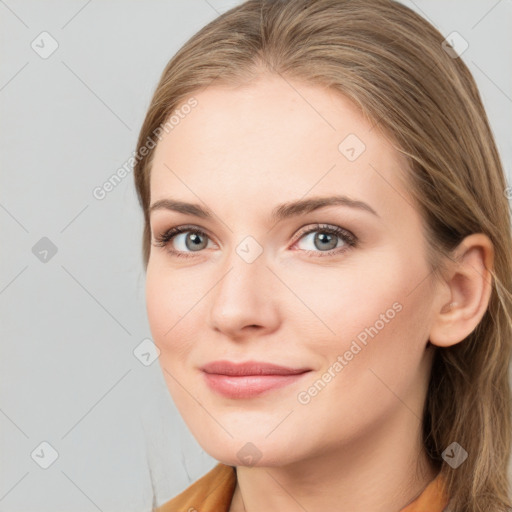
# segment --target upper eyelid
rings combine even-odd
[[[296,229],[297,233],[303,234],[309,231],[315,230],[326,229],[334,229],[338,228],[349,233],[351,233],[349,229],[333,224],[322,222],[309,222]],[[180,234],[187,231],[198,231],[205,234],[209,236],[209,230],[200,226],[191,224],[179,224],[181,225],[176,225],[169,228],[163,229],[161,233],[164,234],[172,230],[180,229],[182,233],[178,232],[175,234]],[[157,230],[155,229],[150,229],[150,232],[153,236]],[[305,228],[309,227],[309,229]]]

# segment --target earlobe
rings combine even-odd
[[[431,344],[442,347],[451,346],[464,340],[479,324],[487,309],[491,295],[493,284],[492,272],[494,261],[494,247],[489,237],[482,233],[476,233],[466,237],[454,251],[454,258],[450,264],[445,286],[433,302],[434,307],[433,318],[429,339]],[[448,289],[448,301],[446,300],[447,294],[446,285]]]

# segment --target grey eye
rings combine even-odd
[[[341,239],[340,235],[334,234],[321,229],[317,229],[308,233],[307,233],[299,240],[299,244],[304,241],[308,242],[306,247],[301,247],[301,249],[306,250],[328,251],[339,247],[338,242],[344,243]]]
[[[208,244],[208,237],[205,235],[190,231],[185,231],[187,232],[180,233],[174,237],[174,243],[177,250],[182,251],[191,251],[195,252],[204,249]],[[185,243],[185,248],[176,245],[183,242],[183,236]]]

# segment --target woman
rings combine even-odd
[[[511,228],[502,167],[475,82],[454,48],[443,42],[443,36],[415,12],[392,0],[249,0],[218,17],[192,37],[168,64],[157,87],[139,137],[134,179],[145,218],[143,257],[147,272],[147,309],[152,335],[161,352],[160,362],[171,396],[198,443],[220,463],[200,480],[161,507],[159,511],[394,511],[467,512],[503,510],[510,506],[507,472],[511,429],[508,373],[511,347]]]

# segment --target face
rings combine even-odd
[[[265,76],[247,86],[231,89],[213,86],[194,96],[198,104],[156,145],[151,173],[151,223],[152,245],[147,270],[147,311],[153,338],[161,352],[159,361],[172,398],[189,428],[205,451],[226,464],[284,465],[357,443],[380,428],[385,420],[404,415],[405,403],[420,416],[430,369],[428,341],[433,295],[421,218],[400,176],[407,162],[343,95],[320,87]],[[246,375],[225,375],[234,368],[224,365],[204,371],[203,366],[216,361],[270,363],[291,369],[293,374],[268,375],[268,368],[246,368]],[[194,204],[210,215],[199,215],[197,209],[176,207],[177,202]]]

